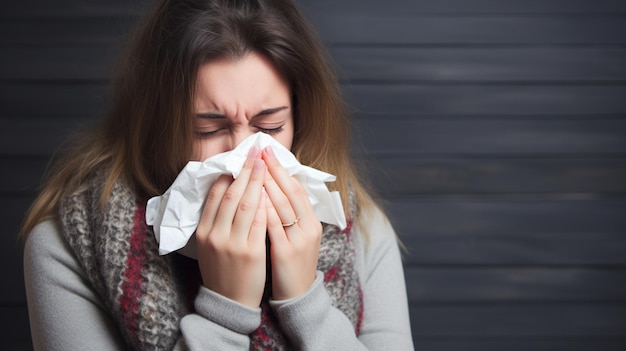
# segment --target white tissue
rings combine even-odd
[[[343,229],[347,226],[339,193],[335,191],[330,192],[324,183],[336,180],[335,176],[301,164],[292,153],[273,138],[265,133],[259,132],[247,138],[231,151],[215,155],[202,162],[194,161],[189,162],[177,177],[171,186],[163,195],[151,198],[147,203],[146,212],[146,220],[148,225],[152,225],[159,247],[159,254],[164,255],[177,250],[188,256],[196,258],[196,251],[195,240],[190,240],[198,225],[209,189],[216,179],[222,174],[231,174],[236,178],[240,172],[252,146],[256,146],[260,149],[271,146],[277,158],[283,167],[307,189],[312,206],[316,215],[321,222],[336,225]]]

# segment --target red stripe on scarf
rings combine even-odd
[[[142,271],[142,265],[145,260],[146,250],[145,238],[147,226],[145,222],[145,207],[137,203],[132,232],[130,238],[130,247],[126,259],[126,268],[123,279],[122,288],[122,293],[120,297],[120,306],[123,323],[127,324],[130,334],[136,337],[138,329],[137,316],[142,289],[143,280]]]

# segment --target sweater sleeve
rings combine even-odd
[[[357,255],[357,266],[362,284],[364,309],[361,331],[357,338],[350,320],[340,311],[331,305],[331,300],[322,283],[323,275],[319,271],[315,282],[308,292],[303,295],[290,300],[270,302],[276,312],[282,328],[294,344],[299,345],[301,350],[387,350],[392,348],[399,351],[413,350],[403,269],[395,233],[384,215],[377,209],[366,221],[368,240],[363,239],[363,234],[354,232]]]
[[[24,266],[25,282],[33,347],[37,350],[121,350],[126,347],[116,324],[107,311],[105,305],[91,286],[67,244],[63,239],[55,222],[47,221],[37,225],[27,238],[24,254]]]
[[[69,247],[63,239],[59,229],[55,222],[47,221],[36,226],[26,241],[24,256],[24,272],[32,339],[35,350],[121,350],[127,349],[119,327],[104,303],[92,286]],[[202,288],[195,301],[197,313],[184,316],[181,321],[181,336],[175,346],[174,350],[206,350],[209,344],[211,349],[228,350],[249,350],[249,333],[258,327],[260,320],[260,309],[250,309]]]

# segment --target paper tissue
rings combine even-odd
[[[209,189],[213,183],[220,175],[231,174],[236,178],[241,170],[251,147],[255,146],[261,149],[270,146],[283,167],[307,189],[315,214],[321,222],[336,225],[343,229],[347,226],[339,192],[330,192],[324,183],[336,180],[335,176],[301,164],[291,152],[269,135],[259,132],[245,139],[233,150],[213,156],[201,162],[192,161],[187,164],[164,194],[150,199],[146,205],[146,223],[152,226],[159,246],[159,254],[164,255],[177,250],[188,256],[196,258],[195,241],[194,233],[198,225]]]

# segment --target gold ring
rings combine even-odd
[[[297,218],[292,222],[288,223],[283,223],[282,226],[286,228],[286,227],[290,227],[298,223],[300,219],[299,217]]]

